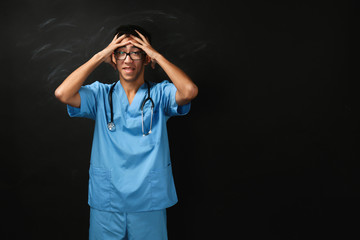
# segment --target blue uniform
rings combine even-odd
[[[177,197],[172,174],[166,122],[172,116],[188,114],[190,107],[190,103],[183,106],[178,106],[175,100],[175,95],[177,90],[173,84],[166,81],[156,84],[151,82],[151,97],[154,102],[154,110],[152,124],[152,133],[146,136],[142,135],[142,127],[141,106],[148,93],[146,83],[139,88],[131,104],[129,104],[126,94],[119,81],[116,85],[113,92],[114,122],[117,128],[114,132],[108,131],[107,124],[110,120],[110,108],[108,97],[111,85],[97,82],[82,87],[79,91],[81,99],[81,108],[68,107],[68,112],[71,117],[83,117],[95,120],[95,127],[92,148],[89,175],[89,181],[88,202],[91,207],[102,211],[117,212],[139,212],[165,209],[177,203]],[[151,110],[151,104],[148,100],[144,108],[144,123],[145,131],[149,131]]]
[[[100,211],[91,207],[90,212],[90,217],[89,240],[167,240],[166,209],[160,210],[143,212],[123,213]]]

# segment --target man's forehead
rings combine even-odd
[[[133,41],[137,42],[134,38],[130,37],[125,37],[127,38],[124,38],[121,42]]]
[[[130,37],[128,37],[124,39],[120,42],[123,43],[130,41],[135,42],[137,43],[138,42],[134,39]],[[137,47],[132,44],[129,44],[120,48],[139,48]]]

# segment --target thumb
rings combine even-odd
[[[157,60],[153,59],[151,61],[151,65],[152,69],[155,69],[156,61]]]

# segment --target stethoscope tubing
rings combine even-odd
[[[148,90],[147,98],[143,101],[143,102],[141,106],[142,122],[142,130],[143,136],[146,136],[150,134],[152,130],[153,111],[154,107],[154,102],[150,95],[150,85],[146,80],[145,82],[147,86]],[[111,87],[109,92],[108,99],[110,107],[110,122],[108,122],[107,126],[110,132],[111,131],[115,131],[116,127],[113,120],[114,114],[112,97],[113,91],[117,82],[115,82]],[[143,109],[147,101],[150,101],[151,103],[151,114],[150,127],[148,132],[146,133],[145,134],[144,127],[144,113]]]

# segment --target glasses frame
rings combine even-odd
[[[145,55],[145,52],[144,51],[140,51],[134,52],[134,51],[127,53],[128,52],[119,51],[115,51],[114,54],[116,60],[120,60],[122,61],[126,60],[127,56],[129,56],[132,61],[137,61],[142,60],[144,55]],[[133,59],[131,55],[131,54],[135,54],[133,53],[141,53],[141,58],[139,59]],[[125,54],[125,58],[123,59],[118,58],[117,59],[116,54],[120,53],[118,54],[122,53]]]

